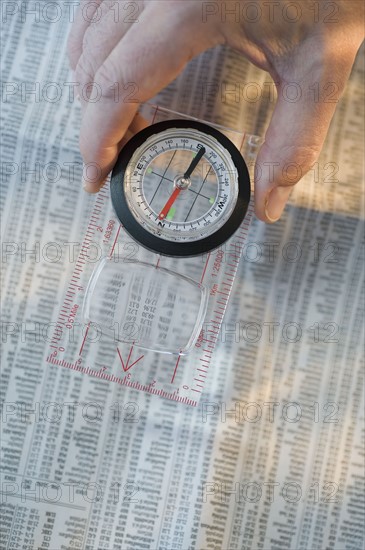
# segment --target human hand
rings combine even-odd
[[[255,14],[248,11],[254,8],[252,0],[206,2],[198,0],[155,0],[143,1],[83,0],[69,36],[69,56],[76,78],[83,90],[93,83],[101,93],[98,101],[88,101],[81,97],[83,115],[80,136],[80,149],[88,171],[83,184],[88,192],[97,192],[115,163],[128,132],[135,133],[144,124],[136,115],[139,103],[147,101],[175,79],[193,57],[218,44],[226,44],[239,51],[257,66],[270,73],[278,89],[278,98],[271,121],[257,159],[255,174],[255,207],[258,218],[269,223],[279,219],[293,187],[317,160],[338,101],[344,89],[357,52],[363,40],[364,5],[362,0],[338,0],[334,2],[303,0],[295,3],[285,0],[270,3],[265,0],[256,0]],[[302,93],[294,102],[281,92],[291,83],[295,83]],[[290,4],[300,5],[301,13],[297,21],[291,11]],[[129,102],[134,85],[138,91],[138,102]],[[336,6],[335,16],[329,15],[328,4]],[[295,166],[295,174],[289,168]]]

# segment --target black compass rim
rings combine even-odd
[[[130,139],[120,152],[112,173],[110,187],[112,205],[119,220],[123,227],[129,235],[145,248],[158,254],[175,257],[190,257],[204,254],[218,248],[232,236],[240,226],[246,215],[251,195],[250,177],[247,166],[241,154],[237,148],[223,133],[209,125],[198,121],[191,121],[187,119],[177,119],[155,123],[143,129]],[[130,210],[124,190],[124,176],[128,165],[135,150],[143,144],[149,137],[172,128],[179,128],[199,130],[213,137],[228,151],[237,170],[238,176],[238,193],[237,200],[232,213],[228,220],[216,231],[207,237],[193,241],[185,242],[170,241],[154,235],[142,227]]]

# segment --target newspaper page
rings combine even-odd
[[[2,102],[1,221],[2,225],[1,478],[1,549],[162,549],[311,549],[358,550],[364,547],[364,410],[362,344],[363,324],[363,130],[364,78],[363,51],[359,54],[318,163],[295,190],[281,220],[272,226],[253,221],[200,406],[195,409],[46,363],[49,337],[95,198],[84,193],[80,186],[82,163],[77,145],[81,114],[66,56],[66,41],[76,5],[70,3],[6,2],[2,12]],[[263,136],[275,103],[274,86],[267,74],[252,66],[239,54],[222,47],[210,50],[192,61],[181,76],[153,100],[160,106]]]

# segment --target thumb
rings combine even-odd
[[[292,79],[283,79],[277,84],[278,98],[268,130],[258,156],[255,168],[255,208],[257,217],[263,221],[271,223],[279,219],[294,186],[310,169],[317,160],[322,148],[332,118],[350,72],[356,52],[351,55],[342,57],[337,63],[318,62],[310,56],[311,62],[306,71],[304,78],[294,74]],[[303,67],[303,59],[290,62],[293,67]]]

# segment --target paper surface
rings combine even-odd
[[[2,549],[206,549],[359,549],[363,547],[364,417],[362,345],[363,323],[363,64],[359,55],[344,96],[339,105],[318,164],[296,189],[281,221],[270,227],[254,220],[201,403],[194,409],[45,363],[52,326],[81,242],[95,197],[85,195],[80,185],[82,163],[78,148],[80,108],[72,96],[72,79],[65,53],[69,16],[65,9],[57,22],[30,14],[23,18],[20,10],[3,21],[3,81],[6,85],[2,106],[2,217],[3,261],[1,386],[3,403],[2,426]],[[193,60],[182,75],[153,101],[161,106],[263,136],[274,104],[273,86],[268,76],[228,49],[216,48]],[[261,92],[258,101],[249,101],[247,83],[254,83]]]

